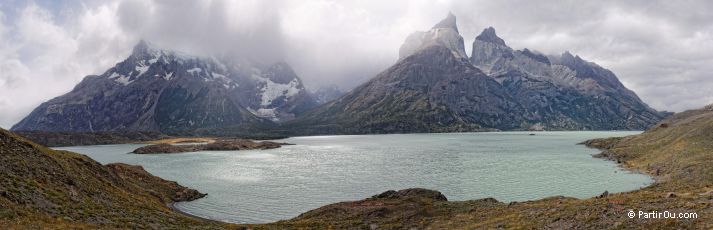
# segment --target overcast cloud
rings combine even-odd
[[[465,40],[468,53],[473,39],[484,27],[493,26],[508,45],[516,49],[529,48],[548,54],[559,54],[567,50],[614,71],[622,82],[656,110],[678,111],[699,107],[713,102],[713,2],[709,1],[555,1],[396,1],[260,0],[218,1],[148,0],[66,1],[43,0],[32,1],[9,0],[0,3],[0,127],[9,128],[42,102],[67,92],[86,75],[99,74],[127,56],[138,40],[144,39],[159,46],[201,55],[223,54],[244,55],[268,61],[284,60],[292,66],[310,89],[333,83],[347,90],[367,80],[396,61],[399,47],[407,35],[416,30],[426,30],[451,11],[457,16],[459,29]]]

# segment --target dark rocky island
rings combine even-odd
[[[231,139],[229,140],[219,140],[211,143],[203,144],[172,145],[166,143],[150,145],[138,148],[132,153],[141,154],[175,153],[203,151],[224,151],[243,150],[262,149],[260,150],[278,148],[287,143],[281,143],[269,141],[258,141],[260,142],[244,139]]]

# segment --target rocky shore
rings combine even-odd
[[[227,140],[217,140],[217,141],[205,144],[196,144],[174,145],[165,143],[145,146],[136,149],[132,153],[141,154],[149,154],[172,153],[192,152],[203,151],[226,151],[243,150],[262,149],[260,150],[278,148],[287,143],[281,143],[269,141],[255,141],[244,139],[229,139]]]

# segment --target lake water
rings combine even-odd
[[[195,215],[217,220],[241,223],[262,223],[291,218],[306,211],[335,202],[363,199],[384,191],[418,187],[440,190],[450,200],[466,200],[492,197],[504,202],[529,200],[559,195],[581,198],[593,197],[605,191],[619,192],[637,189],[651,183],[651,177],[621,169],[613,162],[590,157],[599,151],[575,144],[591,138],[631,135],[639,132],[538,132],[533,136],[528,132],[493,132],[487,133],[411,134],[295,137],[280,141],[297,144],[269,150],[226,151],[147,155],[127,154],[141,145],[132,144],[57,148],[85,154],[104,164],[118,162],[141,165],[150,173],[209,194],[203,199],[175,204],[179,209]]]

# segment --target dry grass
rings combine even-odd
[[[190,143],[212,143],[216,141],[217,140],[216,138],[204,137],[182,137],[180,138],[172,138],[156,140],[141,142],[139,143],[144,144],[171,144]]]

